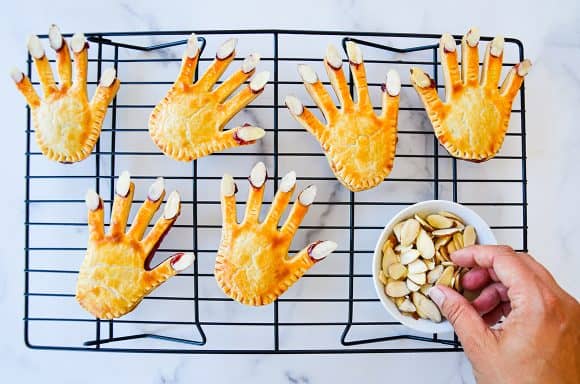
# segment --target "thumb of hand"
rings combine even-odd
[[[490,345],[495,339],[492,332],[472,305],[459,293],[445,286],[437,285],[430,289],[429,295],[440,309],[442,313],[450,322],[454,328],[460,340],[465,351],[471,359],[474,354],[479,353]]]

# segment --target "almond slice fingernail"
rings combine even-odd
[[[229,173],[228,175],[227,173],[223,175],[221,182],[221,192],[222,196],[228,197],[233,196],[236,192],[236,188],[235,183],[233,178]]]
[[[220,45],[220,46],[217,51],[216,56],[217,59],[222,60],[226,59],[233,54],[237,44],[237,39],[235,38],[230,38]]]
[[[490,54],[495,57],[500,57],[504,49],[504,40],[503,36],[497,36],[491,41],[490,46]]]
[[[430,78],[425,72],[418,68],[411,68],[411,81],[418,86],[422,88],[425,88],[432,87],[432,82]]]
[[[285,192],[285,193],[290,191],[295,186],[296,182],[296,173],[295,171],[291,171],[285,175],[282,179],[279,187],[280,191]]]
[[[517,73],[519,76],[523,77],[527,75],[531,69],[532,64],[530,60],[528,59],[526,59],[520,63],[516,65]]]
[[[192,33],[188,39],[185,51],[185,53],[188,58],[194,58],[198,55],[199,49],[199,45],[197,37],[195,33]]]
[[[110,87],[114,82],[116,78],[116,72],[115,68],[107,68],[109,69],[105,70],[101,77],[99,84],[101,86],[106,87]]]
[[[180,208],[180,196],[177,191],[173,191],[169,196],[166,203],[164,210],[163,217],[168,220],[175,218],[179,214]]]
[[[312,258],[316,260],[320,260],[326,257],[336,250],[338,245],[333,241],[322,241],[317,243],[312,244],[308,249],[308,253]]]
[[[267,176],[267,170],[265,164],[262,162],[258,162],[253,168],[250,173],[249,180],[250,184],[255,188],[261,188],[264,184],[266,180]]]
[[[249,125],[245,125],[236,129],[234,133],[234,138],[238,143],[242,145],[251,143],[264,137],[266,133],[264,129],[257,127]]]
[[[154,202],[158,201],[161,197],[163,194],[165,186],[164,185],[164,180],[161,176],[155,180],[155,181],[150,187],[148,193],[148,199]]]
[[[245,58],[242,64],[242,72],[247,74],[255,69],[260,60],[260,55],[256,53],[252,53]]]
[[[455,52],[456,50],[456,44],[455,40],[452,35],[448,34],[450,33],[444,33],[441,38],[441,42],[445,52]]]
[[[36,59],[40,59],[44,57],[45,53],[44,49],[40,40],[37,35],[31,35],[28,39],[27,46],[28,50],[32,57]]]
[[[268,71],[264,71],[255,75],[250,82],[249,86],[252,91],[254,92],[258,92],[262,91],[265,87],[268,81],[270,76],[270,72]]]
[[[347,41],[346,45],[347,53],[350,62],[357,65],[362,63],[363,61],[362,52],[359,45],[352,41]]]
[[[326,61],[330,67],[331,67],[336,70],[340,69],[342,66],[342,60],[341,56],[339,52],[335,46],[331,44],[332,45],[328,45],[325,57]]]
[[[386,90],[389,95],[395,97],[399,95],[401,90],[401,82],[400,77],[397,71],[392,69],[387,72],[386,83]]]
[[[84,34],[82,33],[75,33],[72,38],[71,41],[71,47],[74,53],[80,53],[87,45],[87,41]]]
[[[313,203],[316,196],[317,190],[316,186],[314,185],[310,185],[301,192],[298,199],[301,204],[305,206],[309,206]]]
[[[467,44],[471,47],[475,47],[478,45],[480,38],[479,29],[475,27],[473,27],[467,32],[466,36],[466,40]]]
[[[304,107],[302,103],[299,99],[294,96],[290,95],[287,95],[285,99],[285,103],[291,113],[296,116],[300,116],[303,112],[304,111]]]
[[[10,72],[10,75],[14,82],[16,83],[20,83],[24,78],[24,73],[16,67],[13,67]]]
[[[52,24],[49,29],[48,35],[49,37],[49,43],[52,49],[56,51],[60,50],[62,48],[64,40],[61,33],[60,32],[59,28],[54,24]]]
[[[179,253],[173,256],[170,263],[171,267],[177,272],[182,272],[188,268],[194,263],[195,259],[195,254],[191,252],[185,253]]]
[[[318,77],[316,73],[312,67],[308,65],[303,64],[299,64],[301,65],[298,65],[298,71],[301,78],[305,83],[312,84],[316,83],[318,81]]]
[[[85,202],[87,207],[90,211],[94,211],[98,209],[101,203],[101,201],[99,195],[93,189],[89,189],[86,194],[85,198]]]
[[[127,171],[123,171],[119,177],[117,181],[116,188],[116,194],[122,197],[126,197],[128,195],[130,188],[131,182],[130,173]]]

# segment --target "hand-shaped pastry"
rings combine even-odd
[[[194,262],[194,253],[177,253],[151,270],[149,263],[160,244],[180,213],[180,199],[178,193],[174,191],[169,196],[163,213],[147,236],[142,239],[150,221],[162,203],[165,194],[163,179],[159,178],[150,187],[147,198],[139,210],[129,231],[125,233],[126,226],[133,198],[134,188],[128,172],[124,172],[118,179],[111,215],[110,234],[104,234],[104,217],[103,202],[94,190],[89,190],[86,197],[86,202],[88,209],[89,239],[87,253],[79,272],[76,297],[81,306],[99,319],[110,319],[119,317],[133,310],[144,297],[169,278],[189,267]]]
[[[290,171],[282,180],[269,212],[263,223],[258,221],[267,177],[265,165],[260,161],[252,170],[249,178],[250,188],[245,217],[242,223],[237,223],[235,192],[238,190],[231,175],[225,174],[222,179],[221,190],[221,200],[223,220],[222,235],[215,266],[215,276],[219,285],[226,294],[241,303],[255,306],[268,304],[274,301],[294,283],[311,267],[336,249],[337,244],[331,241],[314,242],[292,257],[288,257],[288,249],[299,226],[315,197],[316,191],[315,186],[309,186],[300,193],[284,225],[278,230],[278,223],[295,190],[296,174]]]
[[[88,44],[83,34],[75,34],[70,42],[74,57],[75,74],[73,82],[71,60],[68,45],[56,26],[52,25],[49,30],[49,45],[56,51],[57,57],[56,61],[59,75],[59,86],[56,85],[50,65],[41,42],[37,36],[31,36],[28,41],[28,49],[35,63],[45,100],[40,99],[27,76],[17,69],[13,69],[11,73],[12,78],[30,106],[37,144],[44,155],[52,160],[64,163],[78,162],[89,156],[100,135],[101,128],[108,106],[118,91],[120,83],[113,68],[107,69],[103,74],[94,96],[89,103],[87,93],[87,78]]]
[[[225,100],[252,76],[259,61],[259,55],[251,54],[244,61],[240,69],[213,91],[212,88],[234,58],[235,54],[236,39],[230,39],[221,45],[213,62],[202,77],[194,84],[193,79],[200,52],[195,33],[188,40],[179,76],[165,97],[154,109],[149,119],[149,131],[154,142],[165,154],[177,160],[190,161],[224,149],[252,143],[266,135],[263,129],[247,125],[223,131],[224,126],[243,108],[262,93],[269,77],[269,72],[262,72],[256,75],[247,86],[230,99]]]
[[[508,127],[513,101],[523,81],[524,76],[529,72],[531,65],[530,60],[525,60],[513,67],[498,91],[498,82],[501,76],[504,41],[502,37],[496,37],[491,41],[486,50],[481,78],[479,80],[479,56],[478,52],[479,34],[477,30],[472,28],[462,39],[461,52],[461,74],[458,65],[456,44],[454,38],[447,33],[442,36],[439,44],[445,83],[446,102],[440,100],[437,93],[436,84],[421,69],[411,68],[411,81],[423,101],[428,115],[433,125],[435,133],[440,142],[453,157],[475,161],[482,161],[492,158],[500,150]]]
[[[285,101],[292,115],[310,132],[314,135],[321,144],[332,170],[342,184],[352,191],[359,191],[373,188],[382,182],[392,169],[396,150],[399,95],[401,86],[399,76],[395,70],[388,71],[386,82],[382,88],[383,109],[381,115],[377,116],[371,103],[362,55],[360,47],[350,40],[347,44],[347,50],[357,92],[357,103],[354,102],[349,93],[348,85],[342,70],[342,58],[334,46],[329,46],[324,60],[324,64],[333,88],[342,105],[341,109],[337,108],[313,69],[305,64],[297,67],[307,89],[326,119],[326,124],[321,123],[296,97],[288,96]]]

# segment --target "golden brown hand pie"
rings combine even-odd
[[[215,276],[218,284],[228,296],[241,303],[255,306],[268,304],[274,301],[302,276],[312,266],[335,250],[338,245],[331,241],[325,241],[312,243],[294,256],[289,257],[288,252],[292,239],[315,197],[316,191],[315,186],[309,186],[301,192],[284,224],[278,230],[278,223],[293,194],[296,181],[296,173],[290,172],[282,179],[269,213],[263,222],[258,222],[267,177],[265,165],[260,162],[252,170],[249,178],[250,188],[245,217],[242,223],[237,223],[235,194],[238,190],[231,175],[225,174],[222,179],[221,190],[221,200],[223,220],[222,235],[215,266]]]
[[[190,161],[218,151],[237,146],[251,144],[266,135],[263,129],[247,125],[224,131],[224,126],[243,108],[262,93],[269,77],[269,72],[265,71],[257,74],[248,85],[234,96],[228,99],[242,84],[252,76],[259,61],[259,55],[251,54],[243,62],[241,68],[215,89],[211,90],[235,56],[236,39],[229,39],[219,47],[214,61],[197,82],[193,83],[194,74],[197,66],[200,52],[196,36],[192,34],[188,41],[182,61],[181,71],[175,82],[164,98],[154,109],[149,120],[149,131],[154,143],[167,155],[179,161]]]
[[[95,316],[101,319],[117,318],[133,310],[144,297],[169,278],[189,267],[194,261],[194,253],[178,253],[151,269],[150,264],[152,257],[180,213],[180,195],[175,191],[170,194],[163,213],[147,236],[143,237],[150,221],[160,206],[165,195],[163,179],[159,178],[150,187],[147,198],[139,210],[129,230],[125,232],[134,192],[134,187],[128,172],[124,172],[118,179],[111,215],[110,233],[104,234],[104,217],[103,202],[95,191],[89,190],[86,197],[88,212],[89,238],[86,256],[80,269],[77,284],[76,298],[82,307]]]
[[[118,91],[120,83],[113,68],[107,69],[103,74],[92,100],[89,102],[87,94],[87,78],[88,44],[83,34],[75,34],[70,42],[74,57],[75,74],[73,80],[71,59],[68,45],[56,26],[52,25],[49,30],[49,45],[56,51],[59,86],[56,85],[50,65],[41,42],[37,36],[31,36],[28,41],[28,49],[34,61],[44,96],[42,101],[27,76],[17,69],[12,69],[11,76],[30,107],[37,143],[42,153],[51,160],[65,163],[78,162],[89,156],[100,135],[101,128],[108,106]]]
[[[360,47],[350,40],[347,45],[350,66],[357,92],[357,102],[352,101],[345,75],[342,70],[342,58],[335,47],[329,46],[323,62],[333,88],[342,106],[339,110],[312,68],[306,65],[299,65],[299,72],[309,93],[325,117],[325,125],[294,96],[288,96],[285,101],[291,113],[321,144],[332,170],[340,182],[351,191],[359,191],[373,188],[382,182],[392,169],[396,150],[399,97],[401,86],[399,76],[393,69],[388,72],[386,82],[382,87],[383,110],[380,116],[376,115],[371,104],[362,55]]]
[[[502,146],[509,122],[513,100],[522,84],[525,75],[529,72],[531,65],[530,60],[525,60],[513,67],[498,91],[498,83],[501,75],[504,43],[503,37],[496,37],[489,44],[486,49],[481,78],[479,78],[479,56],[478,52],[479,34],[477,29],[471,28],[461,41],[461,74],[458,66],[456,42],[449,33],[442,36],[439,44],[445,82],[446,99],[444,103],[438,96],[436,86],[427,74],[417,68],[411,68],[411,82],[421,97],[438,139],[451,155],[458,158],[475,161],[483,161],[494,157]]]

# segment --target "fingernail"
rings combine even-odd
[[[444,293],[441,289],[436,286],[435,286],[430,289],[428,293],[431,299],[436,303],[439,308],[441,308],[446,298],[445,294]]]

